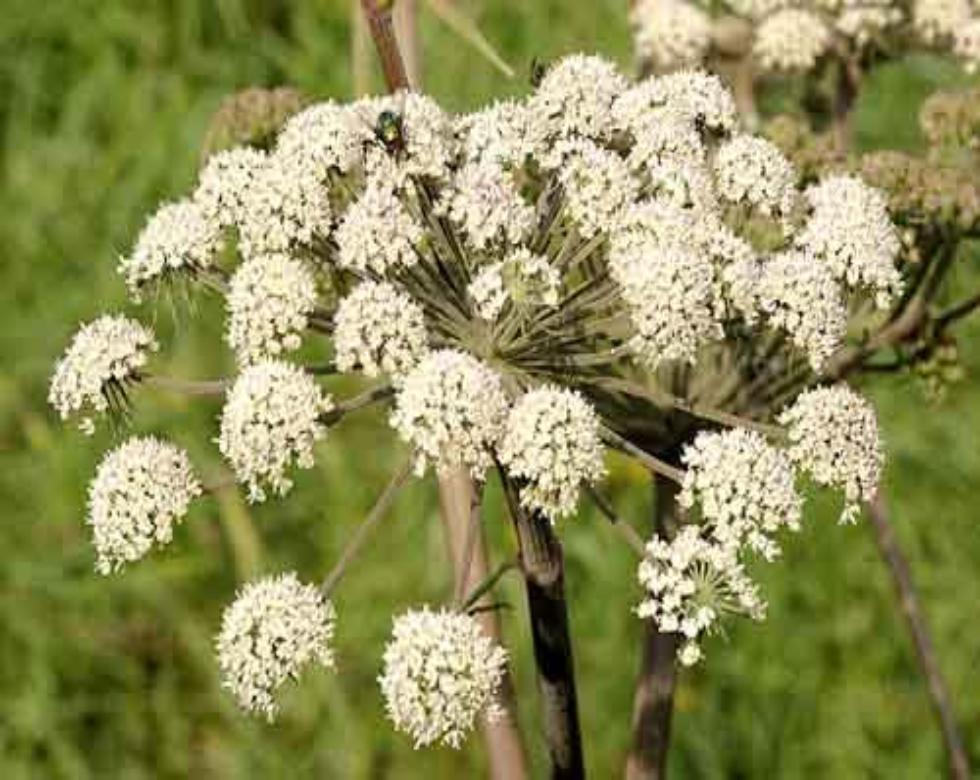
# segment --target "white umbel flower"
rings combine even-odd
[[[546,306],[553,307],[558,306],[561,283],[560,273],[545,257],[533,253],[525,247],[519,247],[504,260],[482,268],[467,287],[467,293],[480,317],[489,322],[496,321],[508,300],[520,307]]]
[[[419,473],[431,462],[441,471],[464,466],[479,480],[492,463],[491,451],[501,436],[506,418],[508,402],[498,375],[471,355],[453,350],[439,350],[428,355],[406,376],[397,394],[391,423],[402,438],[416,449],[418,457],[417,466]]]
[[[222,228],[241,227],[246,217],[246,202],[249,194],[269,164],[269,157],[265,152],[249,147],[239,147],[218,152],[210,156],[199,176],[198,184],[193,197],[207,219]]]
[[[163,546],[172,541],[174,525],[184,518],[193,499],[203,492],[185,451],[171,444],[152,437],[130,439],[104,457],[88,489],[88,513],[86,522],[92,529],[97,558],[96,569],[103,574],[108,574],[144,557],[154,545]]]
[[[328,237],[332,227],[332,214],[328,190],[313,168],[274,155],[260,171],[252,185],[246,190],[240,227],[240,248],[244,257],[252,257],[262,254],[284,253],[313,247],[315,243]]]
[[[831,45],[831,33],[824,21],[817,14],[799,8],[786,8],[773,14],[760,23],[756,31],[752,54],[764,69],[775,71],[811,71]]]
[[[618,121],[643,122],[642,114],[652,106],[666,106],[692,124],[703,124],[706,128],[720,132],[728,132],[734,129],[738,122],[738,113],[731,91],[716,75],[697,69],[679,71],[643,81],[633,86],[617,104]]]
[[[315,586],[302,583],[293,572],[248,583],[223,613],[221,628],[216,640],[217,656],[223,687],[229,690],[243,709],[263,715],[271,722],[278,713],[277,694],[284,684],[299,677],[305,668],[316,665],[329,669],[334,667],[332,644],[337,615],[334,606]]]
[[[519,481],[521,504],[531,510],[539,511],[553,520],[574,514],[577,508],[581,485],[595,483],[604,476],[603,449],[599,433],[600,423],[594,408],[577,392],[552,386],[533,389],[520,398],[509,414],[505,433],[498,448],[498,455],[509,475]]]
[[[583,237],[590,238],[604,232],[613,232],[618,226],[618,219],[627,205],[636,199],[639,191],[639,183],[632,174],[625,160],[614,152],[589,141],[574,141],[557,145],[557,152],[561,161],[558,175],[564,191],[567,212]]]
[[[633,4],[630,13],[638,55],[642,58],[648,60],[657,68],[668,70],[699,64],[705,57],[711,44],[711,20],[700,8],[684,0],[640,0]]]
[[[746,204],[759,210],[762,214],[785,216],[791,214],[797,202],[796,172],[790,162],[775,145],[764,139],[747,135],[739,135],[724,143],[719,149],[714,161],[714,167],[719,195],[730,202]]]
[[[471,247],[477,250],[485,250],[494,242],[517,244],[525,239],[534,226],[535,218],[534,208],[522,198],[513,174],[496,163],[482,162],[466,165],[456,173],[445,200],[440,203],[440,207],[461,230]]]
[[[919,36],[928,44],[935,44],[947,41],[952,38],[955,32],[968,22],[971,16],[971,5],[970,0],[914,0],[912,13],[913,24]]]
[[[778,418],[779,423],[787,427],[790,441],[789,455],[798,466],[807,471],[818,484],[838,488],[844,492],[845,505],[840,522],[853,522],[859,514],[859,502],[873,500],[878,489],[884,458],[876,416],[871,404],[845,385],[812,389],[803,393]]]
[[[746,546],[770,560],[778,555],[779,547],[773,536],[782,529],[798,530],[802,514],[802,499],[796,489],[792,463],[784,452],[768,444],[762,435],[754,431],[736,428],[720,432],[701,432],[684,448],[681,459],[686,469],[678,503],[687,510],[697,506],[706,527],[719,544],[737,549]]]
[[[964,67],[967,73],[976,73],[980,65],[980,17],[973,17],[954,32],[953,53],[965,61]]]
[[[299,348],[302,334],[317,303],[316,285],[312,272],[302,261],[281,254],[258,255],[240,266],[231,279],[227,299],[229,317],[226,340],[235,351],[240,364],[247,364]]]
[[[535,154],[542,140],[540,128],[534,128],[531,121],[532,117],[526,103],[513,100],[497,102],[481,110],[459,117],[456,124],[457,134],[460,138],[462,159],[468,163],[492,163],[508,168],[520,167],[527,158]]]
[[[134,300],[139,301],[146,286],[178,273],[194,274],[210,267],[222,246],[222,235],[219,225],[207,217],[202,208],[192,201],[182,201],[163,205],[146,223],[131,254],[120,261],[118,268],[126,283]]]
[[[473,730],[479,717],[484,716],[493,721],[503,713],[498,700],[500,687],[506,671],[507,652],[485,634],[476,620],[468,615],[445,611],[434,612],[426,608],[407,612],[394,620],[392,637],[384,651],[384,669],[378,680],[385,702],[386,712],[396,729],[412,737],[416,749],[439,742],[458,749]]]
[[[654,369],[664,361],[694,362],[699,350],[703,345],[722,338],[724,334],[715,292],[714,269],[709,259],[703,254],[680,249],[678,245],[662,244],[635,232],[631,237],[616,242],[610,262],[614,277],[618,282],[636,332],[630,341],[631,348],[645,366]]]
[[[889,0],[882,0],[876,3],[863,0],[857,2],[843,2],[834,21],[834,27],[836,31],[847,38],[859,47],[866,46],[882,33],[902,21],[904,16],[902,10]]]
[[[381,181],[370,181],[359,199],[350,206],[334,235],[338,248],[337,262],[340,267],[361,272],[368,270],[384,275],[390,268],[413,265],[417,262],[416,247],[423,239],[424,233],[421,227],[404,207],[391,186]]]
[[[901,246],[897,230],[889,216],[885,199],[880,192],[852,176],[841,175],[827,178],[804,192],[812,211],[811,217],[796,238],[796,244],[828,267],[835,278],[850,288],[865,287],[873,293],[879,308],[887,308],[893,297],[902,291],[902,279],[895,262]]]
[[[104,315],[80,328],[63,356],[56,365],[49,389],[48,401],[64,421],[76,413],[89,410],[95,413],[105,413],[110,407],[110,394],[137,378],[139,370],[146,364],[148,353],[159,349],[152,330],[133,320],[120,315]],[[88,435],[94,432],[94,420],[89,416],[84,416],[79,427]]]
[[[627,81],[612,63],[600,57],[577,54],[564,58],[550,67],[528,103],[532,123],[541,128],[546,128],[548,135],[598,140],[608,140],[614,128],[612,109],[614,102],[627,87]]]
[[[422,308],[408,295],[389,283],[364,281],[339,303],[334,320],[334,340],[337,367],[342,372],[359,370],[371,378],[383,373],[398,379],[415,366],[427,351],[427,338]]]
[[[277,158],[286,162],[287,168],[307,168],[314,172],[316,178],[324,182],[332,172],[344,174],[351,170],[360,160],[364,143],[372,138],[371,128],[367,126],[351,111],[350,107],[329,101],[311,106],[289,118],[278,136],[275,152]]]
[[[508,293],[504,281],[503,262],[498,262],[482,268],[473,278],[467,287],[467,293],[478,316],[485,321],[492,322],[496,320],[502,311],[508,300]]]
[[[673,540],[668,541],[655,537],[648,542],[644,559],[639,565],[638,580],[646,591],[646,597],[636,608],[639,617],[652,620],[660,632],[679,635],[683,643],[678,658],[686,665],[694,665],[702,656],[698,640],[712,631],[724,614],[742,615],[761,621],[765,615],[765,604],[759,595],[757,587],[748,577],[738,559],[736,549],[702,537],[698,526],[688,525],[681,528]]]
[[[401,185],[410,177],[443,179],[447,174],[456,149],[452,120],[431,97],[413,92],[400,92],[389,96],[364,98],[353,104],[351,108],[360,123],[375,135],[382,114],[387,113],[398,120],[405,147],[396,158],[388,153],[377,138],[366,148],[374,154],[368,154],[367,167],[369,174],[379,173],[384,169],[391,169]]]
[[[827,360],[842,344],[847,328],[847,310],[840,285],[833,276],[829,268],[818,259],[803,252],[787,251],[768,258],[761,265],[758,285],[760,309],[768,318],[773,327],[786,331],[795,345],[806,354],[813,369],[819,372]]]
[[[291,488],[292,482],[286,476],[287,469],[294,464],[301,468],[312,468],[314,461],[313,450],[315,443],[325,435],[325,427],[320,417],[335,408],[331,398],[320,390],[313,378],[299,367],[281,361],[265,360],[244,369],[230,390],[221,416],[219,448],[231,464],[238,479],[249,486],[249,500],[259,502],[266,499],[266,485],[282,496]]]

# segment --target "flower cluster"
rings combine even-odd
[[[631,83],[599,56],[572,56],[545,68],[532,94],[454,118],[427,97],[409,92],[343,104],[330,101],[294,113],[264,151],[243,146],[211,155],[189,199],[161,207],[119,268],[135,294],[178,273],[225,295],[226,340],[237,358],[220,419],[217,445],[252,502],[289,491],[293,468],[309,468],[330,424],[370,404],[389,404],[387,422],[412,451],[418,471],[464,469],[480,481],[496,465],[524,510],[555,520],[574,514],[583,494],[604,477],[604,439],[643,459],[638,438],[652,448],[664,425],[685,469],[680,500],[692,520],[671,540],[652,540],[639,573],[648,594],[638,612],[684,637],[683,661],[697,660],[700,640],[726,612],[762,617],[763,601],[742,568],[747,552],[776,557],[778,531],[799,526],[802,504],[795,487],[794,465],[844,492],[849,507],[871,495],[881,467],[875,426],[863,401],[807,395],[781,417],[793,443],[783,451],[747,429],[705,433],[691,400],[699,389],[730,404],[746,375],[763,386],[770,370],[790,369],[810,385],[844,341],[853,297],[871,296],[882,305],[901,290],[896,237],[881,196],[855,178],[835,175],[802,192],[795,167],[772,145],[741,130],[732,96],[717,77],[690,69]],[[398,618],[380,682],[391,720],[420,745],[441,741],[457,747],[481,714],[491,714],[506,658],[468,615],[424,610]],[[218,646],[225,683],[246,708],[273,715],[276,689],[313,659],[329,666],[334,610],[319,592],[290,575],[248,586],[226,613]],[[93,484],[90,515],[102,570],[112,570],[165,542],[200,488],[180,450],[142,440],[108,455]],[[55,371],[50,400],[61,415],[120,404],[156,344],[150,331],[122,317],[105,317],[82,329]],[[650,38],[650,56],[663,68],[697,58],[707,45],[706,17],[677,0],[638,3],[637,13],[657,16],[672,40]],[[370,390],[336,404],[326,388],[336,373],[381,378]],[[674,427],[660,382],[669,376],[684,385],[675,402],[692,419]],[[776,51],[781,58],[817,58],[812,39]],[[854,14],[835,31],[874,28],[874,15]],[[326,365],[303,366],[298,348],[307,335],[309,351],[326,355]],[[863,10],[843,0],[820,6],[827,15]],[[771,24],[786,7],[776,1],[754,17]]]
[[[127,563],[138,560],[148,553],[154,544],[162,546],[172,541],[174,525],[185,516],[192,500],[203,491],[193,471],[187,454],[176,446],[152,437],[131,439],[107,454],[100,464],[88,490],[88,513],[86,521],[92,529],[97,557],[96,569],[104,575],[119,570]]]
[[[492,452],[504,429],[508,403],[500,378],[491,370],[469,354],[453,350],[440,350],[428,354],[413,370],[406,375],[397,395],[391,422],[401,437],[415,448],[419,455],[418,468],[421,472],[430,461],[441,471],[461,466],[465,467],[479,480],[492,463]]]
[[[192,274],[210,267],[222,245],[220,224],[208,215],[200,205],[190,200],[163,205],[148,221],[130,255],[119,262],[119,272],[124,278],[135,300],[139,300],[145,287],[163,277],[183,272]]]
[[[598,481],[604,476],[603,450],[600,438],[600,422],[594,409],[579,393],[555,387],[543,387],[532,391],[520,398],[511,411],[499,450],[499,458],[509,473],[521,482],[520,498],[523,505],[554,519],[573,514],[577,509],[580,486]]]
[[[216,639],[218,662],[224,685],[244,709],[265,715],[271,722],[279,711],[275,695],[285,683],[297,677],[304,668],[314,664],[330,669],[334,666],[332,643],[336,619],[335,608],[315,586],[304,584],[292,572],[250,583],[243,588],[223,614],[220,632]]]
[[[313,464],[313,446],[326,434],[322,416],[334,409],[332,398],[320,390],[312,377],[300,368],[280,361],[263,360],[244,369],[230,390],[221,416],[221,428],[218,443],[221,451],[231,464],[239,480],[248,484],[250,500],[263,501],[267,497],[263,485],[267,485],[282,496],[291,488],[292,482],[286,476],[287,469],[294,463],[301,468],[311,468]]]
[[[497,700],[507,661],[507,653],[484,633],[474,618],[468,615],[424,608],[405,613],[394,620],[392,637],[384,653],[384,668],[379,680],[387,714],[396,728],[412,737],[417,748],[438,742],[458,749],[481,715],[493,720],[500,712]]]
[[[300,346],[302,333],[306,330],[309,315],[313,312],[317,302],[316,284],[313,275],[303,262],[281,254],[256,256],[242,264],[231,279],[227,299],[229,317],[226,338],[241,363],[246,364],[294,350]]]
[[[872,500],[876,496],[884,458],[876,416],[869,402],[847,387],[842,385],[814,389],[803,393],[779,417],[780,424],[786,426],[791,443],[789,454],[793,461],[810,474],[817,483],[842,489],[846,500],[840,522],[853,522],[859,514],[859,502]]]
[[[672,69],[699,64],[706,56],[711,44],[711,22],[706,13],[696,6],[683,0],[640,0],[631,6],[630,16],[634,31],[637,52],[641,58],[648,60],[658,69]]]
[[[795,487],[795,477],[790,460],[785,453],[771,445],[757,432],[736,428],[723,432],[702,432],[683,450],[682,461],[687,468],[678,501],[682,507],[690,509],[697,505],[704,524],[720,545],[737,549],[745,545],[771,560],[778,555],[779,548],[772,535],[784,528],[798,530],[802,512],[802,500]]]
[[[759,621],[765,616],[765,604],[739,562],[734,548],[717,544],[703,537],[696,526],[688,525],[683,527],[671,542],[655,537],[648,542],[644,558],[639,567],[638,579],[649,595],[636,609],[640,617],[652,620],[662,632],[679,634],[685,639],[679,653],[679,660],[687,666],[697,663],[703,655],[697,639],[710,631],[724,614],[745,615]]]
[[[140,323],[119,315],[104,315],[80,328],[64,355],[57,363],[50,385],[48,400],[63,419],[88,409],[96,413],[104,413],[112,407],[126,403],[125,385],[138,380],[140,370],[146,364],[148,352],[157,351],[158,345],[152,332]],[[79,426],[87,434],[94,433],[94,422],[91,416],[84,416]]]
[[[467,287],[467,294],[473,303],[476,314],[490,323],[498,318],[508,301],[519,307],[544,306],[553,307],[558,305],[561,281],[559,273],[543,256],[532,254],[527,248],[519,248],[506,259],[483,267]]]
[[[427,351],[427,339],[422,308],[405,293],[389,283],[364,281],[339,303],[335,317],[334,340],[337,366],[340,371],[347,372],[358,369],[371,378],[383,373],[398,378],[415,366]]]
[[[755,63],[765,71],[807,73],[815,71],[827,56],[845,57],[917,39],[927,46],[951,53],[962,60],[968,73],[980,65],[980,35],[980,7],[970,0],[916,0],[908,6],[895,0],[729,0],[712,8],[714,15],[709,17],[702,4],[690,0],[642,0],[631,5],[634,45],[641,60],[659,72],[699,65],[715,54],[724,56],[743,51],[746,38]]]

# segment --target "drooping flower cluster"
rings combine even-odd
[[[395,619],[391,639],[384,653],[384,668],[379,680],[387,714],[396,728],[412,737],[416,748],[439,742],[457,749],[474,728],[478,717],[484,716],[492,720],[499,715],[498,697],[507,662],[507,653],[484,633],[475,619],[468,615],[446,611],[433,611],[427,608],[407,612]]]
[[[186,514],[192,500],[202,493],[202,488],[194,473],[186,452],[173,445],[152,437],[137,437],[129,440],[104,457],[88,490],[88,513],[86,521],[92,529],[97,557],[96,569],[103,574],[109,574],[146,555],[154,545],[164,546],[172,540],[174,527]]]
[[[279,711],[275,695],[284,684],[297,677],[308,666],[317,665],[330,669],[335,665],[331,644],[335,630],[336,616],[334,607],[315,586],[302,583],[293,572],[250,583],[243,588],[223,614],[221,628],[216,640],[218,661],[223,686],[228,689],[243,708],[264,715],[271,722]]]
[[[210,268],[221,247],[221,225],[208,215],[201,206],[191,200],[163,205],[147,222],[131,254],[120,261],[119,270],[135,300],[139,300],[146,285],[168,275],[184,272],[192,274]]]
[[[711,629],[724,614],[745,615],[757,620],[764,618],[765,604],[737,558],[736,549],[717,544],[703,537],[696,526],[683,526],[671,543],[654,536],[648,543],[637,577],[649,595],[636,609],[640,617],[652,620],[663,633],[679,633],[685,640],[679,652],[679,660],[687,666],[697,663],[703,655],[697,640]]]
[[[536,510],[553,519],[573,514],[578,506],[580,485],[598,482],[605,473],[598,417],[591,405],[577,392],[553,387],[543,387],[531,391],[518,400],[510,413],[499,451],[500,460],[510,474],[521,482],[520,501],[530,509]]]
[[[146,365],[148,353],[158,349],[158,345],[152,332],[140,323],[119,315],[104,315],[80,328],[64,355],[57,363],[50,385],[48,400],[63,420],[79,412],[103,413],[125,403],[126,385],[138,380],[139,371]],[[81,419],[80,428],[87,434],[94,433],[94,419],[87,415]]]
[[[230,463],[238,479],[248,485],[250,500],[261,501],[266,499],[265,485],[282,496],[291,488],[292,482],[286,475],[288,468],[294,464],[300,468],[311,468],[313,464],[313,445],[325,435],[326,427],[321,418],[334,408],[333,400],[317,386],[313,377],[300,368],[281,361],[265,360],[245,368],[230,389],[221,417],[221,428],[218,442],[220,450]]]
[[[847,387],[842,385],[814,389],[803,393],[778,418],[781,425],[787,426],[790,443],[789,456],[819,484],[838,488],[844,492],[845,504],[840,522],[855,522],[859,513],[859,502],[872,500],[876,496],[884,458],[876,416],[869,402]]]

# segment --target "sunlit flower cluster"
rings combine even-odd
[[[573,514],[577,508],[581,485],[595,483],[604,476],[603,449],[600,439],[600,421],[593,407],[577,392],[553,387],[545,387],[531,391],[518,400],[509,415],[505,432],[499,448],[499,458],[508,471],[521,484],[520,497],[522,504],[553,519]]]
[[[402,438],[413,446],[418,454],[418,468],[422,471],[429,462],[441,470],[464,466],[479,480],[492,463],[492,451],[502,433],[507,412],[508,402],[500,379],[491,369],[469,354],[453,350],[439,350],[428,355],[405,377],[397,395],[391,422]]]
[[[761,619],[765,604],[742,567],[748,554],[776,558],[779,532],[800,526],[802,507],[793,467],[845,492],[847,510],[872,495],[882,465],[873,413],[857,396],[805,395],[776,421],[790,430],[787,449],[765,423],[728,430],[746,382],[771,392],[770,371],[812,388],[845,339],[853,297],[870,294],[881,305],[901,290],[896,234],[880,194],[851,177],[820,180],[804,193],[794,167],[775,147],[741,129],[732,95],[717,76],[689,69],[632,84],[606,59],[578,54],[537,70],[532,94],[456,117],[415,92],[310,106],[290,117],[266,151],[242,147],[210,156],[189,199],[165,206],[151,219],[120,269],[135,293],[180,274],[224,296],[226,342],[234,353],[235,377],[200,382],[153,375],[153,386],[226,397],[215,442],[252,502],[289,492],[296,468],[310,468],[330,425],[376,404],[422,475],[430,465],[440,476],[461,468],[480,482],[499,475],[519,523],[573,516],[585,497],[614,515],[599,491],[607,444],[681,483],[680,502],[688,514],[675,538],[651,540],[638,573],[647,595],[637,612],[682,639],[681,661],[699,659],[701,641],[727,612]],[[479,716],[493,715],[506,657],[466,612],[418,611],[398,617],[380,681],[389,717],[420,746],[440,742],[459,747]],[[246,709],[273,716],[278,688],[312,662],[332,665],[333,608],[323,593],[289,575],[249,585],[226,612],[217,650],[225,684]],[[165,543],[201,487],[180,449],[142,438],[108,455],[91,488],[90,516],[101,570],[114,570]],[[105,317],[83,328],[55,370],[49,399],[61,416],[122,406],[156,344],[150,331],[123,317]],[[677,0],[639,3],[663,23],[649,56],[665,68],[699,58],[708,44],[705,16]],[[827,44],[798,26],[766,56],[808,67]],[[799,8],[779,8],[752,15],[768,23]]]
[[[860,512],[859,503],[873,500],[877,492],[884,460],[884,456],[875,413],[869,402],[847,387],[842,385],[814,389],[803,393],[779,417],[780,424],[787,427],[790,441],[789,455],[798,466],[810,474],[817,483],[838,488],[844,492],[845,503],[840,522],[853,522]]]
[[[802,500],[795,488],[795,477],[791,463],[786,454],[770,444],[757,432],[736,428],[723,432],[702,432],[684,449],[681,460],[686,470],[678,504],[688,509],[697,508],[704,523],[719,544],[737,549],[745,545],[771,560],[778,555],[779,548],[774,538],[775,533],[784,528],[798,530],[802,512]]]
[[[104,575],[119,570],[127,563],[138,560],[147,554],[154,545],[163,546],[172,541],[174,525],[184,518],[192,500],[202,492],[202,487],[195,475],[187,455],[182,449],[152,437],[138,437],[129,440],[107,454],[101,462],[88,490],[88,513],[86,521],[92,530],[97,557],[96,569]]]
[[[220,631],[216,640],[218,662],[224,687],[228,689],[243,708],[264,715],[270,722],[278,713],[277,693],[285,683],[297,678],[304,669],[314,664],[330,669],[334,666],[332,643],[336,620],[335,608],[315,586],[302,583],[293,572],[249,583],[237,595],[233,603],[224,611]]]
[[[191,200],[163,205],[149,220],[141,233],[131,254],[120,261],[119,270],[135,300],[139,300],[146,286],[164,276],[180,273],[192,274],[210,267],[221,248],[221,230],[219,224],[208,216],[200,206]]]
[[[80,328],[63,356],[57,363],[50,385],[48,400],[63,420],[80,412],[104,413],[114,406],[123,406],[126,402],[126,385],[138,380],[139,371],[145,366],[149,352],[157,351],[158,345],[152,332],[140,323],[119,315],[104,315]],[[80,428],[87,434],[94,432],[94,419],[87,414],[80,420]]]
[[[492,720],[500,715],[499,690],[506,668],[507,653],[484,633],[472,616],[446,611],[433,611],[427,608],[407,612],[395,619],[391,639],[384,652],[384,668],[379,680],[387,714],[396,728],[412,737],[416,748],[436,743],[459,748],[482,716]]]
[[[263,360],[242,370],[229,392],[221,417],[221,428],[218,443],[221,451],[231,464],[239,480],[248,484],[250,500],[263,501],[266,497],[265,485],[282,495],[291,488],[293,482],[285,475],[291,465],[310,469],[313,465],[313,446],[324,436],[326,429],[321,417],[333,409],[333,400],[317,386],[313,377],[298,367],[280,361]]]
[[[415,366],[427,351],[427,339],[422,308],[404,292],[389,283],[364,281],[339,303],[336,313],[334,339],[337,367],[341,372],[362,371],[366,376],[373,377],[383,373],[398,378]]]
[[[257,256],[242,264],[231,279],[227,299],[229,317],[226,338],[242,363],[250,363],[297,349],[317,301],[317,291],[313,275],[303,262],[285,255],[275,254]]]
[[[812,211],[810,218],[795,240],[798,245],[828,268],[837,280],[853,288],[863,287],[872,292],[880,308],[887,307],[893,296],[901,292],[902,282],[896,263],[900,247],[898,233],[889,216],[886,202],[881,193],[852,176],[833,176],[806,190],[805,196]]]
[[[668,541],[655,537],[648,542],[643,560],[639,566],[638,579],[648,594],[635,610],[640,617],[652,620],[660,632],[680,634],[683,642],[678,654],[680,661],[688,667],[696,663],[703,657],[698,639],[711,631],[725,614],[742,615],[761,621],[765,614],[765,605],[755,584],[747,576],[734,548],[719,544],[703,536],[697,526],[688,525],[681,528],[673,540]]]
[[[714,161],[714,166],[720,196],[733,203],[743,203],[756,208],[766,215],[776,214],[785,216],[791,214],[796,204],[798,196],[795,170],[787,158],[769,140],[741,134],[721,146]]]

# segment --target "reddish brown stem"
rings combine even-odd
[[[383,72],[388,87],[392,92],[409,88],[409,83],[404,65],[394,33],[391,10],[392,0],[360,0],[380,58]]]
[[[902,611],[912,637],[920,670],[926,679],[932,703],[940,728],[949,766],[950,777],[956,780],[967,780],[970,776],[969,763],[955,718],[948,690],[937,660],[931,637],[919,601],[908,564],[902,552],[888,517],[887,509],[880,494],[869,506],[868,511],[875,533],[875,540],[892,577]]]

